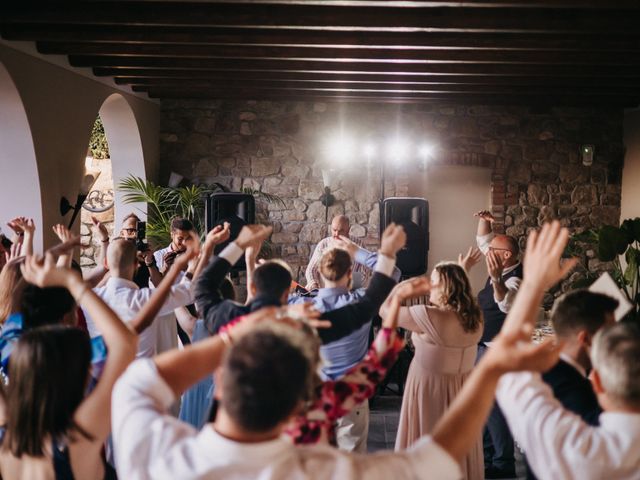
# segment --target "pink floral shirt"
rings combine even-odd
[[[295,419],[285,430],[285,434],[290,437],[295,444],[312,444],[323,443],[336,444],[335,433],[335,422],[347,414],[356,406],[373,396],[377,385],[382,381],[404,347],[404,341],[399,337],[394,329],[382,328],[377,335],[372,345],[364,359],[338,380],[324,382],[318,387],[316,400],[306,412]]]

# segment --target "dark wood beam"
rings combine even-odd
[[[627,50],[613,52],[587,51],[513,51],[457,49],[406,49],[338,48],[246,46],[227,45],[223,46],[172,44],[122,44],[116,43],[86,44],[82,42],[37,42],[38,52],[45,54],[61,54],[93,56],[109,56],[195,59],[245,59],[329,61],[340,59],[387,62],[399,61],[425,63],[436,62],[461,63],[546,64],[583,65],[587,64],[610,65],[640,65],[640,52]]]
[[[573,32],[604,33],[615,31],[621,33],[637,33],[640,10],[633,8],[620,9],[612,8],[590,9],[530,7],[525,10],[515,7],[492,9],[472,7],[467,2],[464,7],[418,6],[412,8],[402,4],[373,7],[367,4],[343,6],[313,3],[270,4],[260,3],[150,2],[128,1],[62,2],[51,3],[26,2],[2,7],[2,16],[6,24],[44,23],[49,24],[64,23],[89,25],[178,26],[220,26],[264,28],[297,28],[301,29],[407,31],[412,30],[462,32],[466,31],[545,32],[569,33]]]
[[[188,91],[183,88],[167,89],[158,89],[144,90],[153,98],[200,98],[234,100],[266,100],[270,99],[279,100],[312,101],[343,101],[407,103],[430,102],[474,103],[478,104],[527,105],[563,105],[616,107],[623,106],[637,106],[640,102],[640,97],[636,96],[630,97],[599,96],[590,95],[586,96],[516,95],[503,95],[444,93],[416,95],[390,95],[386,93],[352,95],[346,94],[320,94],[314,95],[300,94],[296,92],[241,90],[232,91],[216,89],[189,89]]]
[[[293,88],[307,87],[318,88],[337,86],[352,88],[429,88],[433,86],[480,86],[509,87],[513,86],[547,88],[597,88],[602,90],[627,89],[637,89],[640,79],[599,78],[507,77],[473,76],[469,77],[461,76],[409,77],[375,76],[368,78],[356,75],[351,75],[340,78],[327,78],[317,75],[306,78],[297,78],[276,73],[268,75],[264,74],[247,76],[239,72],[222,72],[215,74],[208,72],[199,72],[207,75],[190,75],[183,72],[174,72],[182,75],[132,76],[118,76],[114,78],[116,84],[137,86],[180,85],[190,86],[201,85],[219,85],[240,84],[250,86],[267,86]]]
[[[538,75],[551,76],[586,76],[595,75],[618,76],[637,76],[640,72],[640,65],[611,65],[604,67],[600,65],[533,64],[475,63],[397,63],[389,62],[327,61],[287,59],[211,59],[117,56],[78,56],[70,55],[69,59],[72,66],[79,67],[113,67],[178,69],[191,70],[282,71],[330,72],[350,73],[355,72],[381,72],[395,74],[454,74],[473,75],[498,74],[518,76]]]
[[[4,39],[52,42],[73,42],[81,39],[84,44],[103,43],[164,44],[280,46],[315,47],[356,46],[370,48],[450,48],[502,50],[558,50],[579,51],[640,50],[640,31],[627,35],[621,35],[616,32],[609,32],[603,35],[584,34],[576,35],[565,35],[506,33],[458,33],[436,32],[369,32],[365,34],[346,31],[322,31],[289,29],[267,30],[198,27],[156,27],[152,29],[135,26],[90,26],[67,24],[56,25],[40,24],[3,24],[0,20],[0,33]]]
[[[437,93],[486,94],[524,95],[581,96],[595,95],[606,96],[626,96],[631,97],[639,93],[637,87],[586,87],[582,85],[554,86],[512,85],[513,86],[474,84],[457,85],[453,84],[383,84],[341,83],[329,84],[318,82],[287,82],[267,81],[262,82],[237,80],[231,84],[226,80],[185,80],[177,81],[169,79],[151,82],[130,84],[134,91],[146,91],[150,89],[177,89],[182,88],[186,91],[193,89],[205,89],[234,91],[238,89],[245,90],[276,92],[295,92],[301,94],[347,94],[351,95],[385,93],[389,95],[417,95]]]

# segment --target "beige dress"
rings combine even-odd
[[[456,313],[422,305],[401,308],[399,325],[413,332],[412,341],[415,347],[415,355],[410,365],[404,393],[395,448],[399,450],[405,449],[422,436],[431,432],[437,422],[459,392],[473,367],[476,357],[477,345],[482,333],[482,327],[471,333],[464,331]],[[466,479],[473,480],[484,478],[482,439],[480,433],[474,447],[461,464]]]

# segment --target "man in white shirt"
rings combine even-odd
[[[302,329],[291,326],[291,320],[275,321],[280,316],[276,307],[269,307],[248,315],[225,332],[180,351],[167,352],[153,360],[143,359],[133,363],[114,388],[112,424],[120,477],[132,480],[185,478],[194,479],[244,479],[279,480],[309,478],[320,479],[402,479],[431,478],[439,480],[458,479],[461,474],[459,463],[476,441],[493,401],[495,387],[502,373],[512,370],[534,369],[544,371],[557,361],[558,351],[545,346],[521,345],[522,335],[500,336],[491,350],[470,376],[449,410],[434,429],[432,437],[425,436],[406,451],[379,453],[372,456],[352,454],[327,446],[296,447],[281,437],[283,429],[304,404],[315,368],[313,357],[317,356]],[[205,425],[199,432],[189,425],[177,421],[166,414],[167,406],[188,387],[221,366],[216,392],[220,404],[214,424]],[[227,249],[247,248],[252,239],[241,235]],[[381,257],[394,257],[382,239]],[[262,238],[261,226],[251,226],[255,238]],[[399,304],[396,300],[391,314],[397,315]]]
[[[481,211],[475,214],[479,219],[476,239],[478,247],[485,256],[489,276],[484,288],[478,293],[478,302],[483,314],[483,333],[478,348],[478,360],[484,355],[488,346],[499,332],[514,300],[522,278],[522,266],[518,259],[519,247],[517,241],[512,237],[505,235],[496,235],[492,230],[492,225],[495,220],[490,211]],[[511,478],[515,476],[514,443],[504,417],[496,405],[489,416],[483,438],[485,461],[485,478]]]
[[[497,398],[516,440],[524,449],[534,473],[541,479],[585,480],[594,479],[640,479],[640,332],[637,324],[618,324],[601,330],[595,335],[591,352],[592,371],[590,377],[599,402],[606,413],[600,414],[600,427],[590,426],[577,415],[566,410],[553,395],[551,390],[536,373],[506,374],[499,382]],[[503,328],[503,333],[532,329],[545,291],[567,275],[576,263],[575,259],[559,262],[569,237],[567,231],[556,221],[543,227],[540,233],[532,233],[527,244],[527,253],[524,259],[524,278],[518,295]]]
[[[131,327],[139,333],[139,340],[137,357],[152,357],[156,352],[156,327],[155,322],[140,324],[133,324],[134,317],[151,296],[154,291],[148,288],[140,288],[132,281],[138,264],[136,246],[134,242],[120,238],[111,242],[107,251],[107,259],[110,275],[105,286],[93,289],[119,316],[124,322],[129,323]],[[173,286],[169,295],[158,315],[165,315],[171,312],[176,308],[193,303],[194,299],[190,274],[183,276],[181,281]],[[100,334],[97,330],[92,320],[88,316],[87,323],[89,332],[92,337]]]
[[[310,291],[324,287],[323,282],[319,267],[321,259],[325,252],[336,245],[336,241],[340,241],[341,237],[347,238],[361,248],[362,246],[361,242],[357,239],[349,236],[350,226],[349,219],[344,215],[337,215],[332,220],[330,230],[331,235],[321,240],[316,246],[310,258],[305,274],[307,283],[306,289]],[[355,263],[353,271],[353,280],[352,288],[363,288],[367,286],[372,273],[371,267],[363,263]]]

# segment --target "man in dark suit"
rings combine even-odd
[[[591,368],[590,353],[593,336],[604,326],[614,322],[614,312],[618,305],[618,301],[611,297],[584,289],[578,289],[570,292],[559,298],[552,312],[552,322],[557,338],[565,343],[558,363],[541,377],[552,388],[554,396],[560,401],[565,408],[580,416],[588,424],[597,426],[599,417],[602,411],[588,377]],[[527,479],[536,478],[527,464]]]
[[[204,320],[207,330],[212,334],[235,318],[264,307],[286,305],[292,278],[290,271],[284,262],[268,261],[255,268],[249,287],[253,299],[246,305],[241,305],[233,301],[224,299],[219,291],[221,283],[234,264],[243,254],[245,249],[252,247],[258,251],[262,243],[271,233],[270,227],[255,225],[244,226],[235,241],[231,242],[204,270],[197,283],[195,293],[197,307]],[[331,327],[319,329],[318,333],[323,343],[329,343],[345,336],[358,329],[373,317],[396,283],[391,276],[395,263],[396,254],[405,245],[406,236],[402,228],[392,224],[384,231],[374,274],[364,296],[358,301],[335,310],[323,313],[322,319],[331,322]]]

